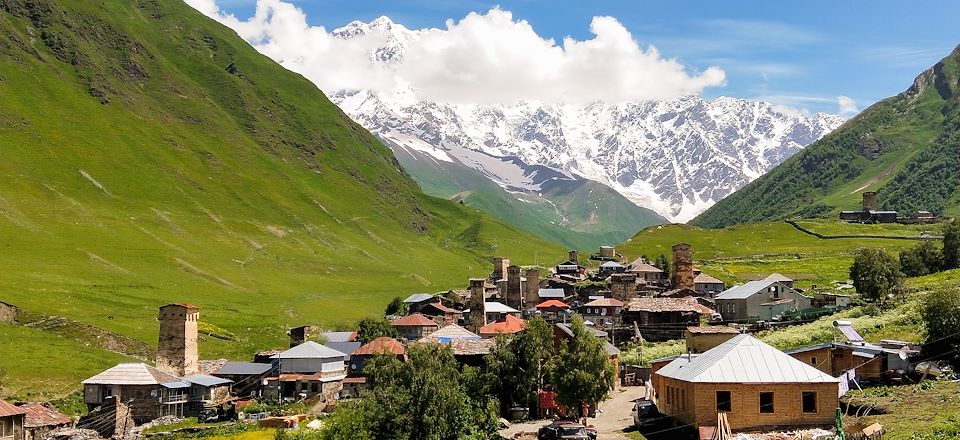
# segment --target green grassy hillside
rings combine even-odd
[[[848,279],[848,272],[855,251],[860,247],[881,248],[894,252],[917,245],[916,240],[870,238],[821,239],[803,232],[784,222],[764,223],[733,226],[721,229],[705,229],[687,225],[667,225],[651,227],[641,231],[627,242],[618,246],[618,251],[631,258],[645,255],[652,259],[661,254],[670,256],[672,246],[683,241],[692,245],[695,266],[707,273],[725,281],[728,285],[737,284],[778,272],[795,279],[798,287],[806,287],[815,284],[820,288],[831,288]],[[871,225],[851,225],[832,220],[809,220],[800,224],[807,229],[825,235],[876,236],[906,237],[915,238],[924,230],[934,235],[939,235],[938,226]]]
[[[157,306],[169,302],[191,302],[201,306],[201,320],[223,330],[201,342],[202,358],[247,358],[254,350],[282,345],[285,327],[311,322],[335,328],[380,311],[392,296],[464,286],[468,276],[486,272],[490,256],[503,254],[522,264],[534,262],[534,255],[563,257],[562,249],[502,223],[474,209],[423,195],[388,150],[331,104],[313,84],[264,57],[231,32],[179,1],[0,0],[0,299],[33,312],[66,317],[155,344]],[[0,355],[0,372],[31,367],[33,359]],[[55,352],[43,361],[51,363],[85,350],[80,348]],[[23,339],[1,338],[6,349]]]
[[[511,193],[502,188],[476,170],[460,163],[440,161],[414,150],[392,146],[399,162],[427,194],[457,201],[491,214],[511,225],[547,240],[559,243],[573,249],[595,249],[599,246],[622,242],[642,228],[667,222],[651,210],[637,206],[612,189],[591,180],[562,181],[556,180],[545,183],[540,193]]]
[[[765,175],[724,199],[696,218],[691,224],[704,227],[723,227],[728,225],[796,217],[833,217],[841,210],[859,209],[862,191],[878,191],[879,208],[897,210],[908,214],[922,209],[945,215],[960,215],[960,117],[960,74],[958,70],[959,48],[918,77],[908,90],[894,97],[878,102],[833,132],[789,159]]]

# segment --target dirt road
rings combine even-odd
[[[632,411],[633,404],[632,400],[643,396],[646,388],[640,387],[622,387],[612,392],[609,399],[600,404],[597,417],[587,419],[587,423],[595,426],[598,431],[598,439],[605,440],[627,440],[628,438],[619,432],[633,424]],[[533,434],[533,436],[522,438],[535,438],[536,433],[539,428],[549,423],[549,421],[541,420],[515,424],[499,433],[505,438],[512,439],[522,433]]]

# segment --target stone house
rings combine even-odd
[[[749,282],[726,290],[714,298],[718,312],[726,322],[747,322],[753,320],[769,320],[786,312],[806,310],[812,308],[810,298],[804,296],[797,291],[778,281],[768,280],[761,280]]]
[[[463,312],[446,306],[438,301],[426,305],[420,308],[419,313],[420,313],[438,322],[441,322],[445,325],[457,323],[463,317]]]
[[[525,321],[512,315],[507,315],[499,320],[490,323],[480,328],[479,333],[482,338],[493,338],[500,334],[512,334],[517,333],[525,329]]]
[[[672,298],[660,297],[639,297],[632,300],[626,305],[622,312],[622,323],[627,324],[635,323],[645,338],[651,340],[677,339],[683,336],[686,327],[699,325],[702,316],[711,316],[713,310],[701,304],[693,297]]]
[[[41,404],[29,404],[21,405],[19,408],[25,411],[24,425],[24,440],[41,440],[48,432],[62,428],[68,428],[74,425],[73,419],[51,408]]]
[[[90,411],[104,403],[109,396],[122,400],[129,408],[130,416],[135,423],[142,424],[163,416],[183,417],[189,400],[188,391],[189,386],[180,380],[180,378],[143,363],[121,363],[81,382],[84,387],[84,402]]]
[[[511,315],[520,319],[521,311],[498,302],[484,302],[485,318],[485,323],[498,321],[508,315]]]
[[[195,374],[182,377],[181,381],[189,385],[188,394],[189,403],[187,411],[188,415],[198,415],[200,411],[205,407],[217,406],[228,401],[231,396],[231,388],[232,380],[205,374]]]
[[[580,314],[584,320],[600,326],[610,326],[620,321],[620,314],[625,304],[624,302],[614,298],[599,298],[586,303],[580,309]]]
[[[716,426],[718,413],[726,413],[730,428],[734,430],[762,429],[769,430],[785,427],[806,426],[829,426],[833,424],[839,403],[839,380],[796,359],[746,334],[741,334],[710,350],[698,355],[681,355],[652,373],[652,380],[659,412],[696,427]]]
[[[306,397],[319,396],[329,404],[336,399],[342,388],[342,380],[346,377],[345,354],[312,341],[309,341],[276,355],[279,365],[279,374],[274,377],[267,378],[264,393],[265,398],[272,400],[299,400]]]
[[[694,289],[699,295],[711,298],[724,291],[725,289],[725,283],[721,280],[706,274],[700,273],[694,277]]]
[[[347,377],[344,381],[341,397],[347,398],[354,397],[358,397],[365,387],[366,381],[366,376],[363,371],[365,364],[378,355],[392,355],[397,357],[401,361],[406,362],[407,358],[403,344],[392,338],[384,336],[376,339],[358,348],[351,353]]]
[[[26,411],[21,408],[4,401],[0,399],[0,440],[24,440],[25,436],[24,430],[24,426]]]
[[[439,324],[435,321],[418,312],[410,315],[391,321],[391,325],[396,329],[400,337],[410,341],[419,339],[439,329]]]
[[[233,383],[231,386],[231,393],[237,397],[248,398],[257,398],[262,396],[263,380],[270,376],[273,371],[273,365],[267,363],[237,362],[230,361],[225,363],[222,367],[212,373],[213,376],[231,380]]]
[[[640,280],[647,284],[654,285],[659,285],[666,284],[668,281],[664,271],[652,265],[645,259],[641,257],[635,260],[628,265],[627,266],[626,272],[636,274]]]
[[[563,321],[570,310],[570,306],[562,301],[556,300],[548,300],[536,305],[536,312],[540,314],[542,318],[548,322],[552,322]]]
[[[684,335],[688,353],[703,353],[731,339],[740,333],[737,329],[727,326],[692,326],[687,328]]]

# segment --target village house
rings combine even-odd
[[[205,374],[195,374],[182,377],[181,381],[189,386],[188,391],[188,405],[184,415],[193,416],[197,416],[203,408],[220,405],[231,399],[230,386],[233,382],[232,380]]]
[[[554,272],[559,279],[570,282],[579,282],[585,278],[585,268],[579,264],[579,259],[578,252],[573,250],[569,252],[568,259],[554,267]]]
[[[490,323],[480,328],[479,333],[482,338],[493,338],[500,334],[512,334],[517,333],[525,329],[526,324],[523,320],[512,315],[506,315],[504,318]]]
[[[610,326],[620,321],[620,313],[624,306],[624,302],[613,298],[599,298],[586,303],[580,309],[580,314],[584,320],[599,326]]]
[[[866,342],[852,326],[851,321],[834,321],[834,325],[847,340],[812,345],[785,352],[800,361],[835,377],[843,376],[863,384],[886,381],[892,377],[902,375],[913,371],[920,353],[918,347],[901,341],[884,340],[877,344]]]
[[[459,321],[463,315],[463,312],[446,306],[438,301],[426,305],[420,308],[419,312],[437,322],[443,323],[444,325],[453,324]]]
[[[687,327],[684,336],[688,353],[703,353],[731,339],[740,333],[737,329],[727,326],[721,326],[695,326]]]
[[[40,440],[45,438],[46,434],[57,429],[73,427],[74,423],[73,419],[53,409],[42,404],[33,403],[35,404],[25,404],[18,407],[26,413],[23,424],[24,430],[24,440]],[[0,438],[2,438],[2,433],[0,433]]]
[[[231,392],[235,396],[243,398],[258,398],[262,396],[263,380],[270,376],[273,372],[273,365],[266,363],[240,362],[228,361],[221,367],[213,372],[212,375],[232,381]]]
[[[702,426],[716,426],[718,413],[725,413],[732,430],[774,429],[781,427],[808,426],[830,426],[834,422],[836,409],[839,405],[839,380],[797,360],[745,333],[699,355],[680,355],[651,374],[659,412],[698,428]]]
[[[725,290],[725,283],[719,279],[703,273],[695,274],[694,281],[694,289],[699,295],[712,298]]]
[[[764,280],[769,281],[775,281],[787,286],[787,287],[794,288],[794,280],[782,274],[778,273],[773,273],[764,278]]]
[[[447,342],[454,339],[463,339],[474,340],[483,339],[478,335],[456,324],[450,324],[439,329],[425,336],[421,341],[426,340],[435,340],[441,342]]]
[[[536,310],[545,321],[550,322],[565,321],[569,314],[570,306],[563,302],[558,300],[549,300],[536,305]]]
[[[538,299],[537,303],[549,300],[556,300],[563,301],[565,297],[565,293],[564,289],[558,288],[543,288],[539,289],[537,295]]]
[[[778,281],[766,280],[752,281],[730,288],[714,298],[718,312],[725,322],[748,322],[754,320],[769,320],[786,312],[807,310],[811,308],[811,300],[788,286]]]
[[[420,313],[416,313],[391,321],[391,325],[396,329],[400,337],[410,341],[422,338],[422,337],[439,329],[439,325],[433,320]]]
[[[406,362],[407,358],[404,345],[395,339],[385,336],[373,340],[367,344],[361,346],[355,350],[350,355],[350,362],[347,377],[343,381],[343,387],[340,396],[344,398],[358,397],[364,391],[366,384],[366,376],[363,371],[366,364],[375,356],[385,354],[396,356],[401,362]]]
[[[600,265],[598,274],[600,278],[605,278],[613,274],[618,273],[624,273],[627,268],[618,262],[614,261],[606,261]]]
[[[420,312],[422,308],[428,305],[439,301],[434,295],[426,293],[416,293],[418,294],[413,294],[404,299],[403,302],[407,308],[407,313],[411,314]]]
[[[142,424],[163,416],[184,417],[189,399],[188,391],[189,385],[184,383],[178,377],[143,363],[121,363],[81,382],[84,387],[84,401],[89,411],[103,404],[111,397],[122,400],[129,410],[133,423]]]
[[[651,340],[679,339],[683,334],[687,326],[698,326],[702,316],[709,317],[714,311],[701,304],[695,299],[691,297],[676,298],[654,297],[639,297],[632,300],[625,306],[622,312],[622,323],[627,324],[635,323],[645,338]]]
[[[485,323],[494,322],[499,320],[508,315],[511,315],[518,318],[520,317],[520,311],[499,302],[484,302],[485,316]]]
[[[24,440],[25,436],[24,429],[24,423],[26,411],[10,403],[0,400],[0,439],[5,440]]]
[[[299,400],[303,398],[317,396],[329,403],[336,399],[342,387],[342,380],[346,377],[345,354],[312,341],[307,342],[275,355],[279,365],[277,376],[267,378],[264,393],[266,399],[277,401],[288,400]]]
[[[650,264],[645,258],[641,257],[630,263],[627,267],[626,272],[636,274],[640,280],[647,284],[654,285],[662,285],[667,283],[667,278],[662,270]]]

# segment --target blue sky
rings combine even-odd
[[[355,19],[369,21],[383,14],[410,28],[444,27],[447,19],[459,20],[472,11],[484,12],[496,6],[514,13],[514,18],[528,21],[539,35],[559,41],[567,35],[580,40],[593,38],[588,27],[593,16],[611,16],[619,20],[642,46],[654,45],[664,57],[675,58],[695,73],[716,65],[726,72],[726,86],[707,88],[702,94],[707,97],[726,96],[763,99],[811,111],[838,112],[837,95],[852,97],[861,109],[878,100],[905,90],[920,71],[929,67],[960,43],[960,27],[955,23],[960,14],[960,2],[832,1],[783,2],[779,1],[654,1],[632,2],[594,1],[533,1],[501,2],[425,0],[413,1],[351,1],[301,0],[292,2],[305,12],[310,24],[333,29]],[[252,15],[256,0],[218,0],[220,8],[242,19]]]

